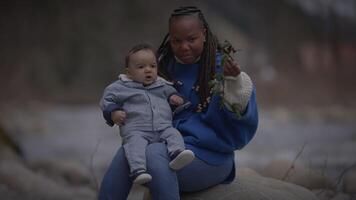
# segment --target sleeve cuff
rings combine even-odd
[[[169,99],[172,97],[170,96],[176,95],[182,97],[184,99],[182,95],[181,96],[178,92],[175,92],[171,93],[169,96],[168,94],[167,100],[169,103]]]
[[[114,126],[115,123],[113,121],[111,117],[111,113],[114,111],[118,110],[122,110],[122,107],[118,106],[120,105],[114,104],[109,104],[103,111],[103,116],[106,121],[106,123],[110,126]]]
[[[246,108],[251,95],[252,94],[253,86],[252,82],[250,78],[245,72],[241,72],[239,76],[233,77],[225,77],[224,88],[225,88],[224,97],[225,101],[226,99],[225,105],[230,111],[234,111],[237,110],[241,115],[245,110]],[[234,108],[230,107],[234,105]]]

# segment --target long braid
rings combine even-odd
[[[158,61],[158,74],[164,78],[169,79],[167,80],[173,81],[172,78],[168,72],[167,67],[170,61],[170,59],[172,56],[172,52],[170,48],[169,39],[169,34],[166,34],[166,35],[160,46],[157,51]]]
[[[212,33],[209,26],[204,17],[203,13],[196,7],[181,7],[174,10],[168,22],[171,23],[172,19],[182,16],[197,16],[202,23],[206,31],[204,47],[199,63],[201,67],[198,76],[197,82],[195,88],[198,93],[200,100],[200,108],[198,105],[198,112],[207,107],[211,96],[210,91],[209,81],[213,79],[215,75],[216,59],[216,53],[218,44],[218,40]],[[165,78],[174,81],[170,75],[167,69],[169,63],[173,57],[173,54],[169,42],[169,34],[167,34],[164,39],[158,50],[159,64],[159,74]]]

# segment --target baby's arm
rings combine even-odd
[[[168,100],[173,110],[173,115],[175,115],[188,108],[191,106],[191,102],[187,101],[181,96],[178,93],[174,88],[170,86],[168,91],[170,91],[168,98]]]
[[[117,89],[114,82],[114,84],[109,85],[104,91],[103,95],[100,101],[100,106],[103,112],[103,117],[105,118],[106,122],[109,126],[113,126],[115,124],[121,124],[124,120],[126,118],[126,114],[122,114],[125,112],[122,109],[121,103],[118,100],[117,93]]]
[[[164,94],[166,97],[169,103],[170,104],[174,106],[178,106],[183,104],[184,103],[184,99],[180,96],[175,88],[170,84],[166,84],[164,88]]]

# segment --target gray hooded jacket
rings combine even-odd
[[[172,95],[178,92],[173,88],[173,84],[160,77],[152,84],[146,87],[141,84],[130,79],[125,74],[120,74],[118,80],[106,87],[102,98],[100,102],[101,109],[106,113],[110,113],[116,110],[121,110],[125,111],[127,115],[124,125],[120,126],[120,131],[123,132],[135,130],[148,131],[159,131],[171,126],[172,126],[172,111],[167,99]]]

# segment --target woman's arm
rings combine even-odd
[[[214,95],[212,99],[206,112],[202,113],[201,116],[202,118],[208,126],[210,128],[214,130],[216,136],[223,140],[219,142],[224,142],[230,150],[234,150],[243,148],[253,137],[256,131],[258,124],[258,109],[257,107],[255,90],[254,87],[248,100],[243,113],[237,114],[231,111],[225,106],[221,106],[222,97],[218,95]]]
[[[223,97],[225,101],[224,102],[225,106],[231,111],[239,112],[237,113],[239,114],[243,114],[246,109],[247,105],[252,93],[253,87],[253,86],[252,82],[250,78],[245,72],[241,72],[238,76],[235,77],[231,76],[225,76],[224,83],[224,93]],[[234,108],[231,108],[233,104]]]

